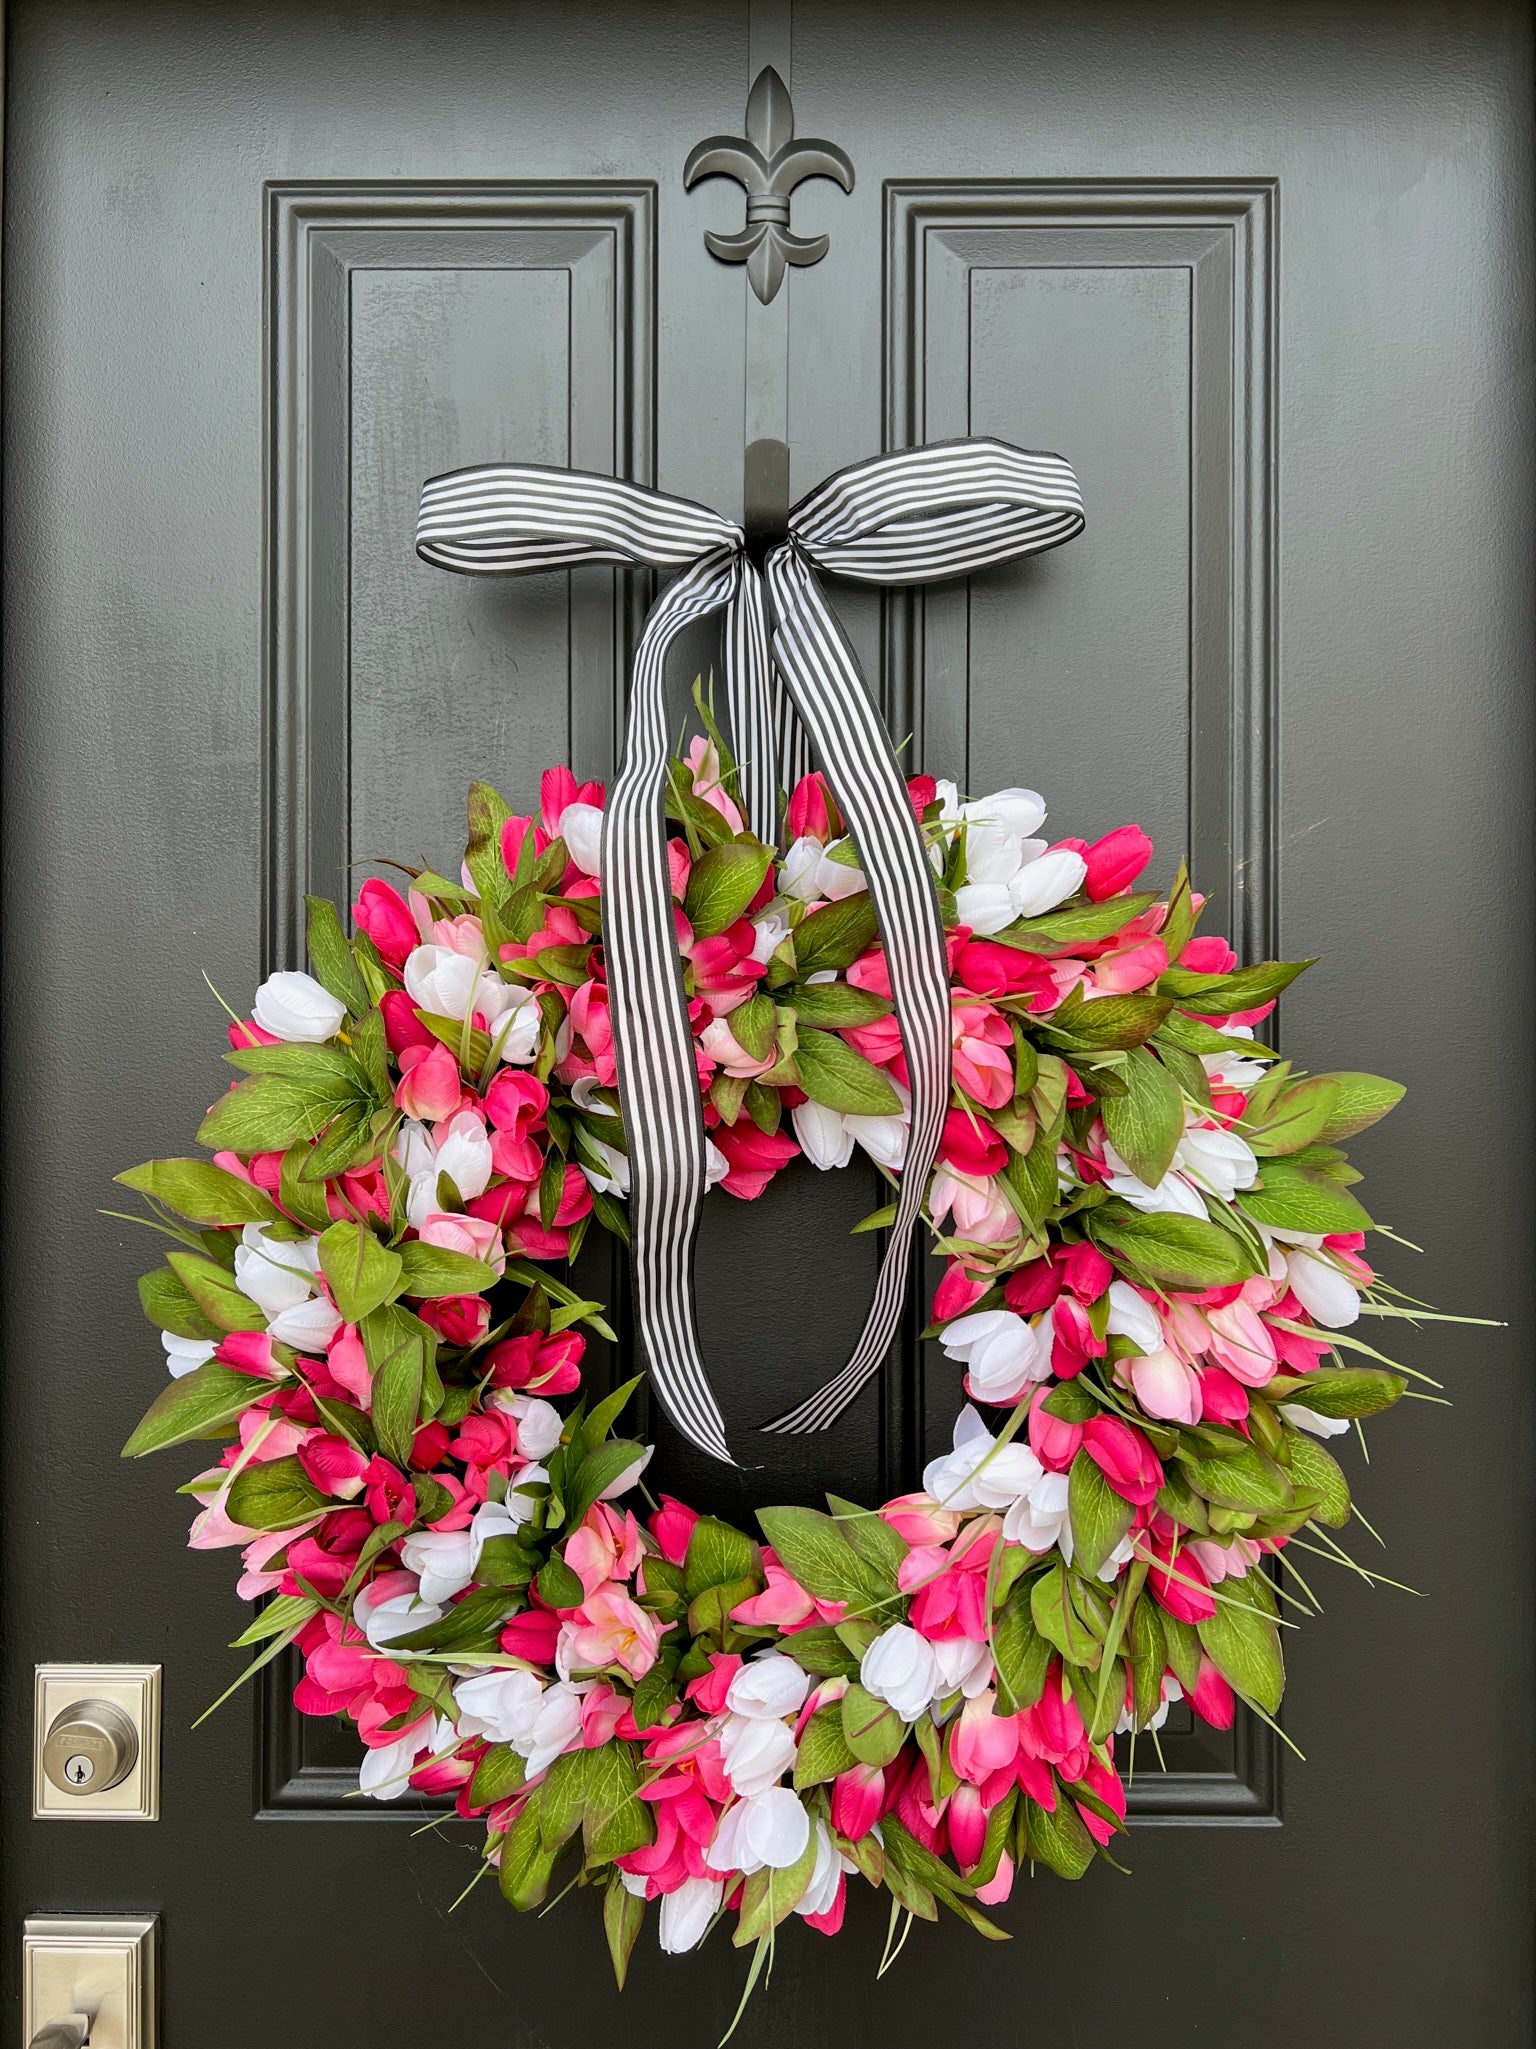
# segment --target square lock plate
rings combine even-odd
[[[80,1665],[39,1665],[35,1671],[33,1774],[33,1815],[37,1819],[114,1820],[158,1820],[159,1809],[161,1667],[157,1665]],[[92,1791],[87,1778],[102,1762],[91,1742],[81,1743],[81,1757],[64,1757],[63,1765],[72,1780],[77,1772],[86,1783],[80,1792],[58,1784],[44,1766],[50,1731],[72,1708],[91,1706],[99,1721],[104,1707],[108,1724],[126,1726],[136,1754],[128,1771],[116,1782]]]
[[[23,1924],[23,2041],[28,2041],[50,2021],[78,2013],[91,2020],[90,2049],[154,2049],[156,2014],[157,1922],[149,1917],[34,1916]]]

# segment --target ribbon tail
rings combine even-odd
[[[779,791],[774,692],[762,578],[753,563],[742,557],[735,589],[726,609],[726,694],[731,737],[737,762],[739,791],[750,829],[767,847],[777,846],[779,833],[778,796]]]
[[[780,1435],[829,1429],[881,1366],[899,1327],[907,1296],[912,1241],[937,1151],[950,1092],[951,1025],[947,957],[935,886],[921,833],[891,743],[859,670],[856,656],[803,557],[790,545],[770,558],[769,575],[777,620],[775,643],[780,670],[848,818],[880,927],[910,1083],[911,1100],[908,1139],[897,1207],[865,1329],[844,1369],[815,1393],[761,1428]]]
[[[623,762],[605,810],[601,854],[605,953],[618,1078],[629,1140],[634,1290],[640,1343],[659,1401],[680,1432],[707,1455],[734,1465],[698,1345],[691,1298],[692,1257],[699,1213],[707,1182],[705,1143],[696,1064],[676,945],[662,808],[669,749],[666,729],[665,658],[673,639],[687,624],[728,602],[736,586],[736,559],[729,551],[716,550],[678,578],[652,608],[636,654]]]

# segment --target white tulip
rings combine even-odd
[[[781,867],[781,884],[785,894],[805,903],[820,900],[842,900],[865,889],[867,885],[862,869],[848,861],[837,859],[834,849],[848,845],[846,841],[833,842],[825,846],[814,838],[807,836],[795,841],[785,854]]]
[[[266,1225],[247,1224],[234,1254],[235,1286],[261,1309],[269,1320],[309,1300],[314,1290],[314,1279],[318,1269],[318,1251],[315,1239],[286,1242],[268,1241]]]
[[[429,1216],[439,1211],[438,1178],[446,1172],[462,1199],[468,1200],[486,1191],[493,1169],[491,1145],[482,1119],[473,1111],[460,1111],[430,1132],[424,1125],[408,1120],[402,1126],[395,1144],[395,1155],[410,1180],[406,1200],[407,1221],[419,1231]]]
[[[1121,1280],[1111,1281],[1109,1292],[1110,1307],[1106,1333],[1126,1337],[1146,1355],[1156,1351],[1164,1345],[1162,1325],[1155,1311],[1133,1287]]]
[[[539,1499],[535,1493],[526,1490],[535,1489],[539,1484],[548,1482],[548,1473],[543,1465],[535,1463],[519,1469],[511,1478],[504,1506],[514,1528],[520,1528],[532,1518],[539,1505]]]
[[[1110,1191],[1143,1212],[1150,1214],[1182,1214],[1205,1219],[1207,1214],[1200,1192],[1187,1177],[1171,1170],[1155,1187],[1145,1184],[1134,1174],[1108,1141],[1104,1147],[1106,1163],[1112,1170],[1107,1185]]]
[[[798,1712],[805,1700],[810,1684],[809,1674],[791,1658],[780,1653],[768,1652],[744,1664],[734,1677],[727,1692],[726,1705],[730,1713],[752,1720],[781,1720]]]
[[[1086,877],[1086,863],[1081,855],[1069,849],[1056,849],[1028,862],[1010,887],[1017,917],[1036,917],[1056,907],[1080,889]]]
[[[469,1586],[473,1577],[472,1542],[469,1529],[450,1532],[429,1530],[414,1532],[406,1537],[401,1547],[401,1559],[406,1569],[418,1575],[418,1594],[423,1601],[441,1604]]]
[[[375,1603],[365,1601],[366,1588],[354,1601],[353,1618],[362,1628],[366,1639],[375,1650],[384,1650],[390,1643],[439,1621],[444,1611],[440,1605],[422,1600],[416,1593],[403,1593]]]
[[[1000,1403],[1016,1401],[1027,1385],[1050,1377],[1050,1352],[1042,1346],[1033,1324],[1009,1310],[997,1309],[964,1315],[949,1324],[940,1335],[944,1354],[966,1366],[972,1392],[980,1399]]]
[[[1286,1262],[1290,1288],[1315,1321],[1328,1328],[1344,1328],[1357,1321],[1360,1313],[1360,1294],[1346,1275],[1333,1265],[1305,1250],[1294,1250],[1288,1256]]]
[[[618,1476],[603,1488],[598,1498],[604,1502],[610,1502],[619,1498],[637,1483],[653,1456],[655,1446],[647,1446],[640,1455],[622,1470]]]
[[[1014,922],[1017,915],[1010,886],[1002,883],[966,883],[955,891],[956,923],[969,927],[977,936],[991,936]]]
[[[392,1800],[400,1797],[408,1788],[409,1776],[420,1758],[446,1751],[451,1745],[454,1733],[450,1725],[437,1718],[429,1728],[412,1730],[388,1744],[367,1749],[359,1773],[359,1790],[378,1800]]]
[[[959,1690],[966,1698],[975,1698],[992,1683],[995,1668],[991,1652],[985,1642],[977,1643],[963,1637],[931,1644],[938,1674],[938,1697],[943,1698]]]
[[[269,1319],[268,1334],[274,1341],[292,1346],[295,1350],[313,1355],[323,1354],[344,1319],[329,1300],[317,1297],[287,1308]]]
[[[454,1689],[460,1735],[513,1744],[523,1755],[523,1747],[531,1743],[535,1720],[543,1704],[544,1687],[535,1674],[524,1669],[493,1670],[459,1680]]]
[[[1252,1187],[1257,1178],[1257,1159],[1246,1143],[1234,1133],[1212,1127],[1194,1126],[1185,1131],[1175,1154],[1175,1166],[1223,1200],[1230,1201],[1238,1190]]]
[[[897,1172],[904,1165],[909,1133],[909,1114],[905,1111],[882,1116],[851,1114],[844,1115],[844,1128],[860,1147],[880,1166]],[[905,1094],[894,1081],[899,1093]]]
[[[790,932],[790,924],[787,916],[775,900],[754,921],[754,943],[751,958],[761,965],[765,965]]]
[[[711,1870],[750,1875],[766,1867],[787,1868],[803,1851],[809,1836],[809,1819],[796,1794],[787,1788],[773,1787],[749,1798],[739,1799],[722,1814],[704,1859]]]
[[[805,1156],[819,1169],[824,1171],[845,1167],[851,1158],[854,1142],[843,1114],[808,1099],[791,1109],[791,1118],[796,1137]]]
[[[630,1170],[627,1156],[617,1148],[584,1132],[578,1154],[578,1164],[590,1187],[597,1192],[627,1197],[630,1191]]]
[[[968,821],[994,827],[1020,838],[1027,838],[1035,834],[1047,815],[1043,798],[1036,791],[1014,786],[968,801],[960,807],[961,813]]]
[[[1349,1428],[1349,1421],[1344,1418],[1329,1418],[1298,1403],[1281,1403],[1279,1412],[1295,1427],[1320,1438],[1326,1438],[1345,1433]]]
[[[873,1697],[888,1704],[903,1722],[912,1723],[931,1705],[941,1682],[933,1645],[906,1624],[893,1624],[871,1643],[860,1663],[860,1682]]]
[[[725,1769],[734,1791],[746,1798],[775,1785],[794,1764],[797,1750],[794,1734],[784,1721],[766,1720],[732,1713],[727,1716],[720,1730],[719,1741]]]
[[[662,1950],[670,1954],[681,1954],[693,1950],[704,1937],[721,1905],[723,1886],[721,1880],[690,1877],[674,1890],[662,1896],[659,1917],[659,1939]]]
[[[601,842],[603,813],[600,808],[584,802],[572,802],[566,806],[558,822],[558,832],[573,863],[587,876],[597,878],[601,871]]]
[[[805,1918],[827,1913],[835,1903],[844,1865],[824,1821],[818,1818],[814,1825],[816,1845],[812,1871],[804,1892],[794,1910]]]
[[[565,1682],[557,1682],[547,1687],[529,1728],[511,1742],[525,1759],[527,1777],[531,1778],[546,1769],[559,1756],[579,1745],[581,1736],[581,1690]]]
[[[282,1041],[293,1043],[323,1043],[335,1037],[346,1015],[346,1007],[307,972],[281,971],[271,976],[259,987],[251,1013],[255,1023]]]
[[[1042,1471],[1040,1476],[1006,1511],[1003,1528],[1005,1540],[1016,1543],[1038,1555],[1058,1544],[1070,1558],[1069,1487],[1068,1475]]]
[[[1016,834],[990,826],[972,825],[967,830],[965,848],[965,871],[967,884],[1011,886],[1024,867],[1046,851],[1047,842],[1023,838]]]
[[[182,1378],[212,1358],[217,1348],[212,1341],[182,1338],[168,1331],[161,1331],[161,1341],[167,1357],[168,1370],[172,1378]]]
[[[433,1014],[461,1021],[472,1008],[484,967],[484,961],[435,944],[424,944],[411,951],[404,964],[403,977],[406,991],[417,1007]]]
[[[712,1188],[720,1184],[729,1174],[731,1170],[729,1161],[706,1135],[705,1145],[706,1159],[706,1189]]]
[[[541,1460],[558,1448],[564,1425],[560,1413],[549,1401],[519,1393],[511,1393],[501,1404],[517,1421],[519,1451],[527,1458]]]

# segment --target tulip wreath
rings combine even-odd
[[[125,1452],[226,1439],[197,1479],[193,1547],[241,1549],[240,1596],[265,1602],[235,1644],[302,1655],[297,1708],[350,1722],[363,1746],[362,1792],[448,1794],[485,1828],[483,1863],[514,1908],[535,1908],[564,1876],[596,1889],[619,1982],[651,1901],[665,1950],[691,1949],[728,1913],[755,1980],[787,1915],[835,1934],[851,1878],[890,1894],[889,1960],[912,1921],[951,1911],[989,1938],[1021,1864],[1080,1877],[1123,1825],[1117,1738],[1156,1733],[1174,1699],[1223,1728],[1240,1700],[1268,1721],[1283,1692],[1280,1628],[1313,1606],[1296,1548],[1340,1558],[1351,1489],[1324,1441],[1396,1402],[1406,1384],[1348,1325],[1414,1313],[1362,1256],[1367,1217],[1340,1143],[1390,1110],[1401,1088],[1363,1073],[1301,1074],[1255,1034],[1300,963],[1239,964],[1224,940],[1196,933],[1202,901],[1181,869],[1164,894],[1135,888],[1152,850],[1139,828],[1047,844],[1042,800],[1020,788],[969,801],[926,776],[908,785],[937,879],[952,967],[953,1101],[924,1210],[945,1265],[929,1331],[963,1369],[969,1402],[920,1490],[879,1507],[762,1508],[752,1534],[645,1491],[646,1446],[616,1432],[634,1382],[593,1401],[580,1396],[584,1332],[612,1333],[561,1273],[593,1223],[626,1237],[627,1163],[605,988],[598,877],[603,789],[552,771],[533,819],[476,785],[463,873],[364,883],[350,940],[333,906],[310,900],[310,973],[274,973],[227,1033],[238,1078],[197,1133],[212,1159],[162,1159],[123,1173],[171,1244],[139,1289],[172,1373]],[[906,1068],[859,856],[819,776],[792,791],[783,855],[746,832],[732,763],[701,701],[705,732],[672,767],[668,856],[713,1180],[749,1201],[798,1153],[831,1170],[861,1147],[893,1183],[903,1164]]]

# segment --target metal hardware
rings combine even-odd
[[[76,2014],[51,2021],[30,2038],[29,2049],[85,2049],[89,2042],[92,2022],[90,2016]]]
[[[42,1751],[42,1767],[52,1786],[76,1798],[117,1787],[138,1759],[138,1734],[128,1715],[114,1703],[91,1699],[73,1703],[58,1714],[49,1727]]]
[[[783,440],[768,438],[751,441],[744,452],[744,508],[743,525],[748,545],[754,554],[762,553],[786,537],[789,495],[789,449]]]
[[[25,1920],[23,1936],[23,2040],[33,2049],[135,2049],[155,2049],[157,1922],[153,1917],[38,1916]]]
[[[160,1666],[38,1666],[35,1677],[34,1728],[34,1818],[153,1820],[159,1816]]]
[[[791,94],[771,64],[758,74],[747,100],[745,137],[710,137],[693,148],[684,167],[684,189],[710,176],[728,176],[741,184],[746,192],[746,226],[737,234],[705,233],[706,247],[721,261],[746,263],[749,281],[759,300],[767,305],[777,294],[787,265],[808,266],[820,261],[830,245],[828,236],[802,237],[789,230],[790,195],[801,182],[812,177],[827,177],[851,193],[855,179],[851,160],[843,150],[824,140],[795,141]]]

